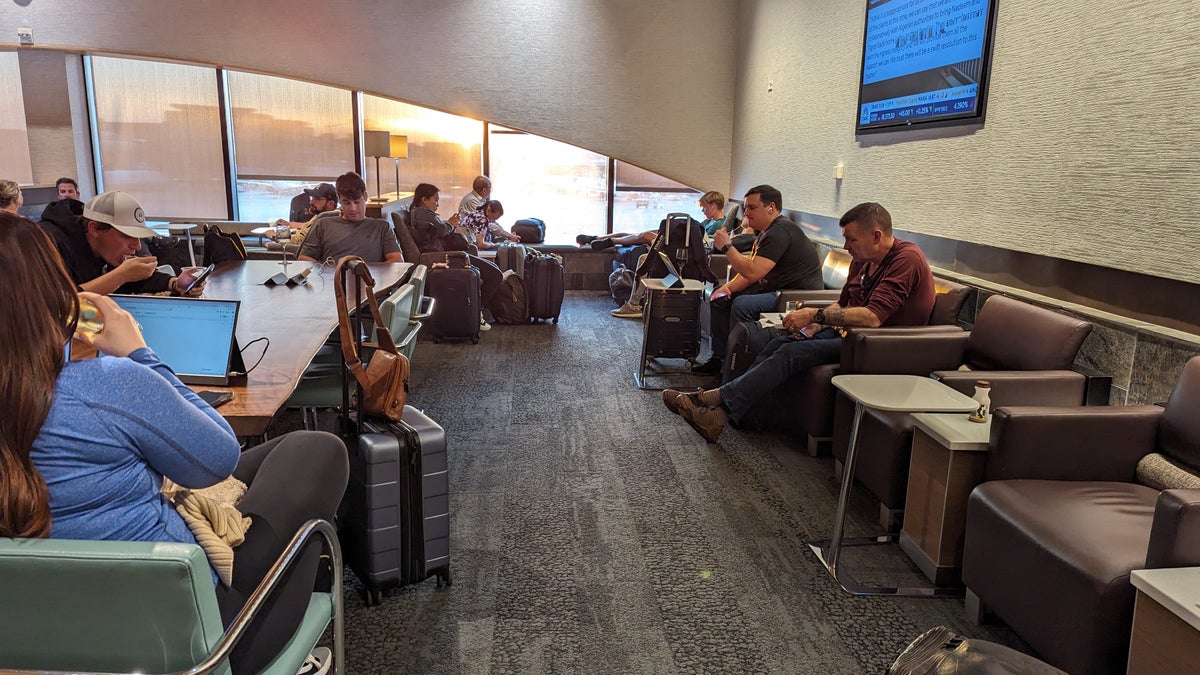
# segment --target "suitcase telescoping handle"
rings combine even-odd
[[[354,279],[354,288],[355,308],[353,320],[355,351],[361,358],[363,333],[361,304],[363,277],[367,280],[369,292],[373,291],[374,281],[366,264],[360,260],[350,260],[344,265],[340,265],[337,271],[340,276],[340,288],[345,289],[345,275],[352,272]],[[355,393],[355,400],[361,400],[362,394],[361,383],[351,375],[349,367],[343,362],[342,375],[342,411],[344,428],[348,428],[351,421],[350,379],[354,379]],[[352,415],[356,436],[361,436],[363,431],[363,414]],[[347,336],[342,335],[342,340]]]

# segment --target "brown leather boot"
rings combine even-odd
[[[662,393],[662,398],[665,405],[671,412],[678,415],[680,412],[678,400],[681,397],[690,398],[697,406],[704,405],[699,402],[698,397],[702,391],[684,392],[671,389],[665,389]]]
[[[701,405],[692,397],[680,395],[676,400],[679,410],[679,414],[695,430],[710,443],[717,443],[718,439],[728,422],[728,414],[720,407],[710,407]]]

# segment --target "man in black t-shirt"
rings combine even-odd
[[[714,235],[713,246],[715,251],[726,255],[731,269],[737,273],[729,282],[714,291],[710,296],[712,357],[707,361],[692,368],[693,372],[701,374],[719,374],[722,368],[729,332],[733,322],[757,320],[759,313],[774,311],[777,291],[788,289],[814,290],[823,288],[820,260],[816,248],[798,225],[781,215],[782,205],[781,192],[769,185],[759,185],[746,192],[744,206],[744,225],[757,233],[757,239],[751,253],[743,254],[730,246],[730,234],[722,228]]]

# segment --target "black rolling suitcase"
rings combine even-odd
[[[475,344],[479,342],[480,316],[480,276],[478,271],[472,267],[462,268],[448,268],[438,267],[430,270],[426,281],[426,294],[436,300],[432,316],[427,321],[424,328],[433,338],[436,343],[444,339],[468,339]]]
[[[557,256],[535,252],[531,252],[525,259],[525,271],[524,280],[529,306],[530,319],[535,322],[540,319],[552,319],[554,323],[558,322],[564,297],[564,272],[561,259]]]
[[[364,600],[368,606],[380,604],[383,589],[422,582],[431,576],[437,576],[439,585],[451,583],[449,564],[449,485],[445,433],[438,424],[413,406],[405,405],[399,422],[381,418],[366,418],[351,408],[351,374],[344,367],[342,428],[350,453],[350,478],[339,512],[339,539],[348,565],[364,586]],[[362,355],[362,312],[355,312],[351,330],[356,337],[357,354]],[[355,298],[361,297],[361,278],[355,274]],[[361,387],[355,382],[356,400],[362,397]]]
[[[357,441],[350,443],[350,477],[341,512],[339,538],[348,564],[365,587],[364,598],[368,606],[379,604],[384,589],[422,582],[433,575],[438,578],[438,586],[451,583],[449,537],[449,494],[445,433],[437,423],[412,406],[405,406],[402,422],[377,419],[364,419]]]

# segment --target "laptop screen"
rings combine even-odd
[[[113,300],[132,315],[140,325],[146,343],[162,361],[172,368],[182,382],[190,384],[227,384],[231,353],[240,301],[173,297],[112,295]]]

